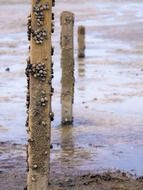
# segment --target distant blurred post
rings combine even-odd
[[[27,164],[28,168],[27,183],[27,187],[24,189],[31,190],[48,190],[49,175],[50,157],[50,150],[51,128],[51,122],[53,119],[53,114],[51,110],[51,97],[53,93],[53,89],[51,83],[52,77],[52,56],[53,52],[51,40],[51,32],[53,32],[52,19],[54,17],[52,13],[52,6],[54,6],[54,0],[32,0],[32,9],[31,14],[28,18],[28,38],[30,42],[30,57],[27,63],[26,73],[28,82],[27,107],[28,115],[27,123],[26,123],[28,135]]]
[[[78,29],[78,57],[80,58],[84,58],[85,56],[85,47],[86,49],[85,40],[85,27],[83,26],[79,26]]]
[[[74,29],[74,14],[70,12],[64,11],[61,15],[61,47],[62,51],[61,60],[62,74],[62,78],[61,82],[62,84],[61,95],[62,113],[62,124],[71,124],[73,121],[73,108],[74,90],[74,41],[73,37],[74,33],[73,27]]]

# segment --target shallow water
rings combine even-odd
[[[142,148],[143,142],[143,130],[142,126],[143,120],[142,114],[143,110],[143,63],[143,54],[141,39],[142,35],[143,13],[142,15],[143,5],[142,1],[137,2],[131,1],[124,2],[120,1],[116,3],[111,1],[107,3],[104,1],[92,1],[85,3],[81,7],[81,1],[76,2],[72,1],[66,5],[64,0],[57,3],[55,10],[56,14],[56,30],[53,39],[53,43],[55,47],[54,65],[55,75],[53,82],[55,93],[53,99],[53,110],[55,113],[55,120],[52,126],[52,140],[53,148],[51,151],[51,170],[61,174],[72,175],[89,171],[93,172],[111,169],[119,169],[134,173],[139,175],[143,175],[143,168],[142,164],[143,152]],[[28,3],[18,4],[19,9],[15,12],[16,6],[10,4],[6,5],[1,4],[3,22],[0,22],[0,35],[1,39],[0,50],[0,86],[1,90],[0,105],[0,137],[1,141],[5,142],[25,144],[27,139],[25,126],[26,114],[25,102],[26,84],[26,80],[24,74],[24,70],[26,66],[27,48],[28,47],[26,35],[23,31],[27,31],[25,23],[29,8]],[[60,123],[60,112],[61,108],[60,101],[60,84],[61,72],[60,68],[59,25],[59,15],[63,7],[75,12],[76,17],[75,30],[79,24],[83,24],[87,27],[86,42],[87,44],[86,57],[83,61],[76,58],[77,51],[75,50],[75,76],[76,80],[75,85],[74,124],[65,128],[61,128]],[[5,19],[5,10],[9,10],[16,17]],[[77,46],[76,40],[77,36],[75,31],[75,49]],[[10,68],[10,72],[4,71],[8,67]],[[19,17],[22,19],[18,22]]]

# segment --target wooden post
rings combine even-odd
[[[49,175],[50,155],[50,149],[51,127],[51,120],[53,120],[53,114],[51,110],[51,98],[53,91],[51,84],[52,76],[52,61],[51,54],[53,54],[51,42],[51,32],[53,32],[52,19],[52,5],[54,5],[54,1],[50,0],[32,0],[32,8],[31,15],[28,19],[28,38],[30,41],[30,57],[27,64],[26,73],[28,80],[28,93],[27,98],[28,118],[27,123],[28,131],[28,148],[27,155],[28,165],[27,186],[26,190],[48,190]]]
[[[70,12],[64,11],[61,16],[61,25],[62,29],[61,34],[61,43],[62,53],[61,58],[62,76],[62,81],[61,79],[62,85],[61,95],[62,113],[62,124],[71,124],[73,121],[73,107],[74,89],[74,45],[73,34],[74,18],[74,14]]]
[[[79,26],[78,29],[78,57],[80,58],[84,58],[85,56],[85,27],[83,26]]]

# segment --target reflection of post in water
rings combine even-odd
[[[79,59],[78,62],[78,76],[81,77],[85,77],[85,61],[83,59]]]
[[[65,127],[61,127],[61,161],[62,166],[68,169],[68,165],[69,166],[71,167],[73,163],[72,160],[72,159],[74,156],[74,146],[73,131],[73,126],[71,125],[65,125]]]
[[[53,114],[51,111],[51,96],[53,92],[53,89],[51,85],[52,73],[52,60],[51,56],[53,52],[51,41],[51,32],[53,32],[53,28],[52,21],[53,16],[51,11],[54,4],[54,0],[32,0],[32,8],[31,15],[28,19],[28,36],[30,43],[30,58],[27,65],[26,73],[28,80],[28,88],[29,92],[27,96],[28,119],[27,123],[28,131],[28,148],[27,157],[28,165],[27,186],[26,190],[47,190],[48,188],[49,177],[50,155],[50,146],[51,120],[53,120]]]
[[[61,59],[62,75],[62,79],[61,81],[62,85],[61,94],[62,114],[62,124],[71,124],[73,121],[73,107],[74,89],[74,48],[73,31],[74,21],[74,17],[73,13],[64,11],[61,16],[61,25],[62,29],[61,34],[61,44],[62,52]]]
[[[78,29],[78,57],[80,58],[84,58],[85,56],[85,27],[83,26],[79,26]]]

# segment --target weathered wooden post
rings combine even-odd
[[[79,26],[78,29],[78,57],[80,58],[84,58],[85,56],[85,27],[83,26]]]
[[[52,6],[54,6],[55,2],[51,0],[32,0],[32,10],[31,14],[28,18],[28,38],[30,41],[30,57],[27,63],[26,73],[28,81],[27,106],[28,112],[28,118],[26,124],[28,128],[28,146],[27,155],[28,167],[27,186],[27,190],[48,190],[49,175],[50,155],[50,142],[51,124],[51,120],[53,120],[53,114],[51,110],[51,98],[53,91],[51,84],[52,77],[52,60],[51,56],[53,53],[51,42],[51,32],[53,32],[52,18],[53,18],[52,10]]]
[[[61,95],[62,113],[62,124],[71,124],[73,121],[73,107],[74,89],[74,45],[73,34],[74,18],[74,14],[70,12],[64,11],[61,15],[61,25],[62,29],[61,34],[61,47],[62,51],[61,60],[62,74],[62,78],[61,82],[62,84]]]

